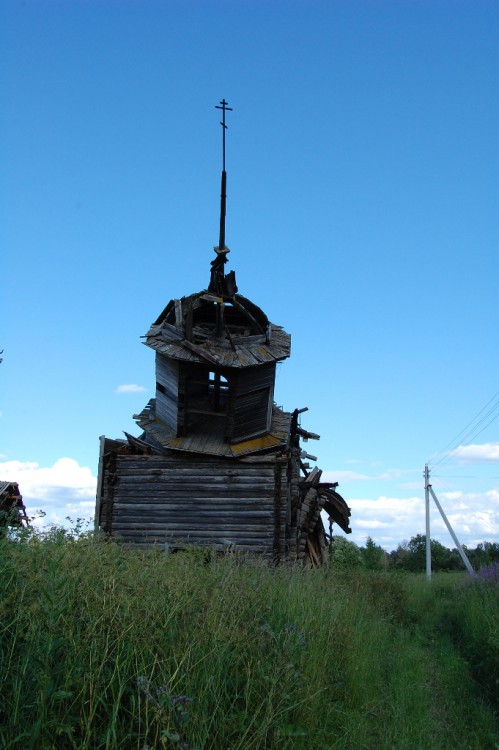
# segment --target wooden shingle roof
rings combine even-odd
[[[223,298],[204,291],[170,302],[145,336],[145,344],[160,353],[172,359],[204,364],[208,363],[221,367],[238,368],[249,367],[283,360],[290,356],[291,337],[283,328],[270,323],[264,313],[256,305],[240,295]]]
[[[207,421],[206,430],[199,424],[194,434],[185,436],[177,437],[169,427],[156,418],[155,399],[151,399],[142,412],[134,417],[144,432],[162,447],[192,453],[204,454],[216,456],[237,457],[279,448],[286,448],[289,441],[292,414],[273,406],[271,426],[268,434],[233,444],[224,441],[223,430],[215,431],[212,421]]]

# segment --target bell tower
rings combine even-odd
[[[290,336],[282,328],[271,323],[263,311],[250,300],[239,294],[234,271],[224,273],[229,249],[225,243],[226,193],[227,180],[225,150],[226,112],[232,110],[224,98],[216,108],[222,110],[222,164],[219,244],[214,249],[216,258],[211,262],[210,279],[207,289],[180,299],[171,300],[146,334],[144,343],[156,351],[156,395],[137,418],[147,437],[165,447],[206,453],[238,456],[287,443],[289,429],[287,415],[274,405],[274,390],[276,363],[290,356]]]

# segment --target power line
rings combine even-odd
[[[479,419],[478,419],[499,394],[498,390],[474,417],[439,453],[435,454],[435,458],[442,456],[437,462],[433,464],[433,469],[440,464],[450,461],[456,448],[460,447],[464,447],[485,430],[499,415],[499,412],[476,433],[477,428],[481,426],[499,407],[499,400]],[[450,451],[446,450],[452,445],[454,446]],[[462,444],[459,443],[462,437]]]
[[[441,451],[435,454],[435,458],[442,454],[444,454],[449,446],[459,439],[463,434],[476,420],[495,398],[499,395],[499,391],[497,391],[489,400],[485,405],[465,427],[453,438],[447,443]]]
[[[439,475],[432,472],[431,476],[439,478],[460,478],[483,479],[499,479],[499,475],[488,475],[484,476],[480,475]]]
[[[468,439],[443,456],[434,466],[434,468],[439,465],[445,464],[457,455],[461,449],[467,446],[479,435],[499,416],[499,412],[488,421],[481,429],[477,431],[476,428],[480,427],[485,419],[489,417],[497,408],[499,406],[499,402],[495,407],[486,414],[484,418],[477,423],[473,429],[466,434],[465,438],[469,438]]]
[[[468,441],[462,444],[455,448],[446,455],[445,455],[432,467],[434,468],[439,465],[444,465],[450,461],[458,455],[460,451],[466,447],[471,444],[472,440],[476,439],[492,422],[499,417],[499,412],[488,421],[478,432],[474,432],[471,436]],[[483,421],[482,419],[477,425],[477,428]],[[491,412],[489,412],[487,416],[489,416]],[[499,407],[499,404],[495,405]]]

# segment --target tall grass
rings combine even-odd
[[[213,750],[321,750],[331,748],[477,748],[499,748],[493,676],[483,663],[497,661],[497,601],[473,609],[485,592],[464,583],[462,577],[441,578],[429,587],[423,577],[361,572],[345,573],[289,567],[273,568],[261,561],[230,555],[220,558],[200,549],[169,556],[158,550],[141,552],[87,536],[75,540],[61,533],[48,538],[32,537],[22,542],[1,541],[0,614],[1,746],[6,748],[109,749],[175,748]],[[469,645],[462,649],[463,633]]]

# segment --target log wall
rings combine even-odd
[[[143,545],[162,544],[180,547],[187,544],[227,547],[233,544],[238,549],[280,558],[286,555],[286,526],[288,507],[286,494],[287,480],[287,457],[272,455],[240,459],[206,458],[199,456],[186,456],[178,451],[172,451],[167,455],[130,455],[112,452],[103,457],[101,491],[102,495],[99,524],[103,530],[128,542]]]

